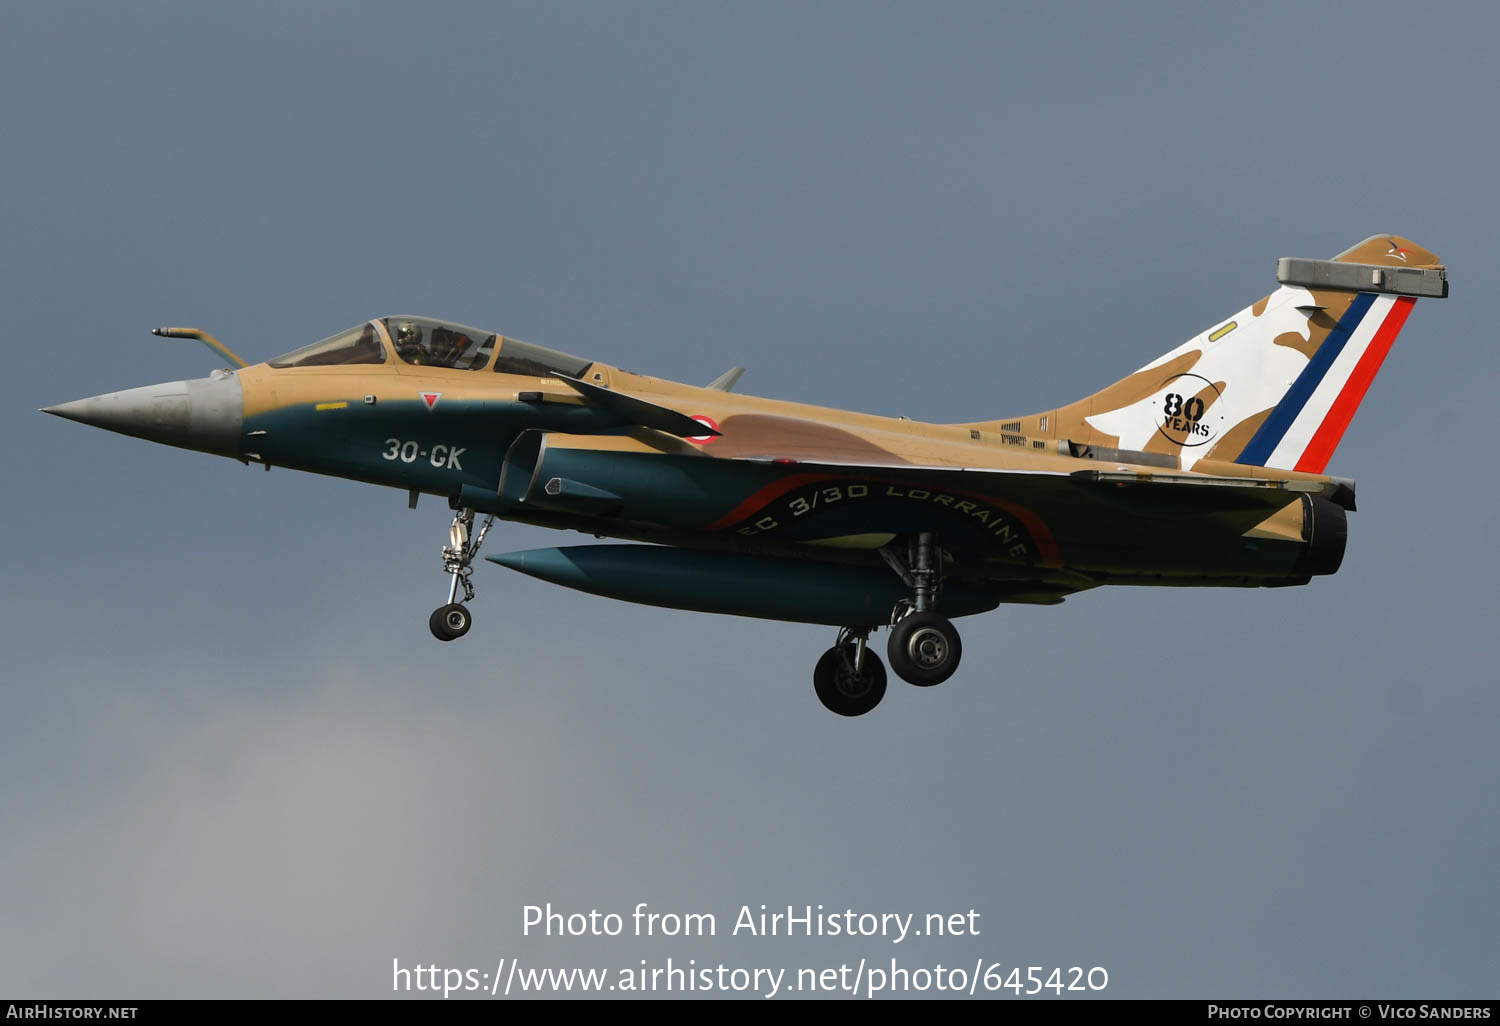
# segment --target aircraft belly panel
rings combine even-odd
[[[841,539],[870,539],[933,531],[963,564],[1001,564],[1119,574],[1294,577],[1307,550],[1304,538],[1256,535],[1258,525],[1304,497],[1281,489],[1107,483],[1056,474],[1034,475],[898,468],[821,467],[662,454],[608,452],[544,446],[530,472],[523,496],[508,482],[504,499],[516,501],[516,508],[595,516],[683,532],[819,546]]]

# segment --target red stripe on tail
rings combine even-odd
[[[1415,302],[1413,297],[1399,297],[1395,302],[1362,356],[1296,465],[1294,470],[1316,473],[1323,472],[1408,316]]]

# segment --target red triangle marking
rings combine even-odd
[[[420,393],[421,397],[425,402],[429,410],[435,408],[436,403],[441,397],[442,393],[438,392],[425,392]]]

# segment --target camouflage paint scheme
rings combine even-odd
[[[397,358],[389,326],[402,318],[371,321],[385,354],[384,363],[277,368],[263,363],[235,371],[244,394],[239,459],[423,492],[503,518],[612,538],[799,561],[811,582],[824,566],[861,567],[892,575],[878,549],[932,531],[941,549],[944,578],[970,597],[945,613],[961,616],[1003,602],[1051,603],[1098,585],[1292,586],[1337,569],[1343,550],[1344,512],[1353,508],[1353,483],[1321,472],[1413,301],[1408,297],[1284,286],[1089,398],[1040,413],[965,424],[931,424],[778,401],[640,375],[594,361],[581,372],[582,382],[700,420],[720,433],[680,438],[562,378],[497,372],[498,357],[478,371],[414,365]],[[1401,237],[1382,235],[1366,240],[1335,259],[1375,266],[1440,268],[1436,256]],[[1289,412],[1284,399],[1305,384],[1301,405]],[[1344,367],[1327,354],[1349,340]],[[495,336],[496,354],[520,344]]]

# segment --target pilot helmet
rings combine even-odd
[[[411,322],[401,322],[396,329],[394,340],[397,345],[416,345],[421,343],[421,333],[419,328]]]

